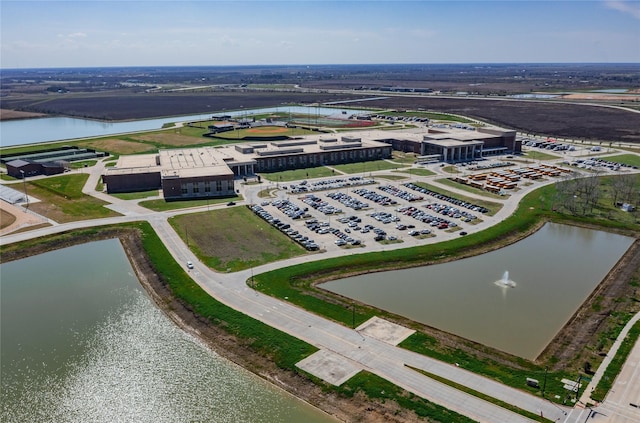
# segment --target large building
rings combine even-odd
[[[308,137],[277,142],[239,144],[220,147],[209,147],[162,150],[157,154],[121,156],[114,167],[106,169],[102,177],[109,193],[128,192],[157,189],[162,189],[164,198],[168,200],[175,199],[235,196],[234,181],[235,177],[252,176],[259,172],[270,172],[309,167],[383,159],[391,157],[392,147],[388,144],[358,137],[350,136],[334,137],[325,135]]]
[[[109,193],[161,189],[165,199],[224,197],[235,195],[234,180],[239,177],[252,176],[257,173],[378,160],[391,158],[392,149],[433,157],[439,161],[454,162],[476,160],[488,155],[521,152],[520,142],[516,140],[515,131],[506,131],[498,128],[473,130],[429,127],[400,131],[375,130],[351,132],[341,136],[326,134],[292,138],[288,140],[257,143],[235,144],[219,147],[209,147],[160,150],[158,154],[121,156],[115,167],[105,169],[103,179]]]
[[[516,131],[510,131],[498,128],[479,128],[474,130],[443,127],[428,127],[426,134],[424,130],[412,133],[394,132],[392,137],[388,135],[378,140],[391,144],[395,150],[414,153],[423,156],[433,157],[440,161],[451,163],[478,160],[488,156],[503,154],[516,154],[521,153],[521,141],[516,139]]]

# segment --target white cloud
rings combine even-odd
[[[606,0],[605,3],[606,7],[628,14],[635,18],[640,20],[640,2],[634,1],[635,2],[630,2],[623,0]]]

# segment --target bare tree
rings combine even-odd
[[[613,205],[616,206],[621,202],[632,203],[632,199],[635,191],[635,186],[638,180],[638,175],[625,173],[626,174],[620,174],[614,177],[611,185]]]

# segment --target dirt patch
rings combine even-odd
[[[46,220],[25,210],[0,200],[1,221],[0,230],[0,236],[14,232],[24,228],[30,228],[36,225],[40,225],[47,222]]]
[[[544,134],[577,140],[587,139],[608,142],[640,143],[640,115],[626,110],[580,104],[571,104],[537,101],[514,101],[502,99],[477,99],[426,97],[394,97],[385,99],[350,103],[354,107],[377,107],[394,109],[419,110],[453,113],[480,119],[499,126],[516,129],[523,132],[534,134]]]
[[[4,120],[21,119],[33,118],[46,117],[46,114],[39,113],[25,112],[14,110],[0,109],[0,121]]]
[[[245,132],[250,134],[267,135],[276,135],[285,134],[289,132],[289,128],[278,127],[274,127],[271,126],[267,127],[259,127],[247,129]]]
[[[3,209],[0,209],[0,230],[1,230],[10,226],[16,221],[16,216],[8,212]]]
[[[137,138],[143,141],[164,145],[166,146],[179,147],[203,144],[207,140],[197,137],[184,135],[167,131],[168,132],[162,133],[146,134]]]
[[[151,145],[114,138],[115,139],[105,139],[84,143],[81,145],[100,150],[123,155],[149,152],[153,152],[157,150],[157,147]]]
[[[565,99],[576,100],[586,100],[609,101],[629,101],[636,102],[640,101],[640,95],[620,94],[591,93],[574,93],[572,94],[566,94],[561,97]]]

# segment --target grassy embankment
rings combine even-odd
[[[610,389],[612,388],[614,380],[621,370],[627,358],[640,336],[640,322],[637,322],[630,330],[620,346],[615,356],[607,368],[598,384],[591,395],[592,399],[599,402],[603,401]]]

